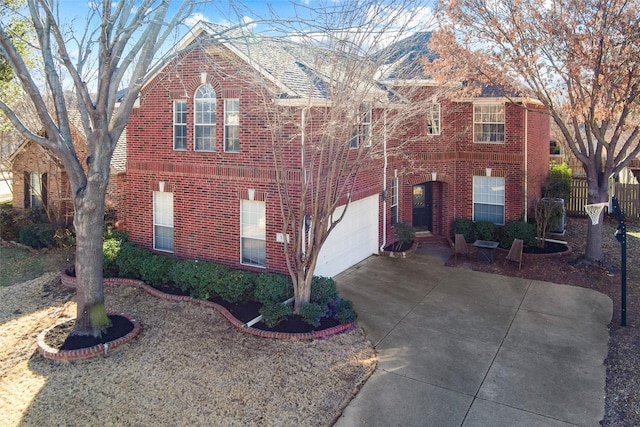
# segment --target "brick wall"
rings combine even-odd
[[[274,103],[266,103],[252,72],[248,72],[244,64],[224,49],[209,47],[193,49],[166,66],[141,92],[140,107],[133,110],[127,129],[127,197],[126,227],[131,240],[147,248],[153,248],[153,191],[159,189],[160,182],[164,182],[165,191],[172,191],[174,200],[174,255],[180,258],[194,258],[213,261],[237,268],[254,269],[240,264],[240,201],[248,197],[248,189],[254,189],[256,200],[264,200],[266,208],[266,271],[287,272],[282,243],[276,242],[276,234],[283,232],[275,162],[289,180],[288,194],[294,202],[300,195],[302,141],[299,136],[303,112],[298,108],[281,107],[277,115],[267,115]],[[216,151],[194,151],[194,94],[204,80],[216,91]],[[240,105],[240,148],[238,153],[225,153],[223,145],[224,98],[238,98]],[[357,177],[351,193],[353,201],[381,191],[381,176],[375,162],[365,165]],[[187,107],[187,149],[173,150],[173,100],[185,100]],[[321,110],[306,111],[306,126],[320,126]],[[312,161],[313,141],[307,139],[305,159],[307,165]],[[310,127],[305,133],[311,135],[320,134]]]

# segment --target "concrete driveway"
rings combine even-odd
[[[417,254],[407,259],[371,257],[336,277],[340,294],[354,303],[361,325],[376,348],[378,359],[377,369],[343,413],[335,426],[466,426],[597,426],[604,415],[605,369],[603,362],[607,354],[608,326],[612,316],[612,300],[603,294],[587,289],[445,267],[441,258]]]

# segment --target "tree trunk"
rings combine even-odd
[[[294,314],[299,314],[301,307],[302,307],[310,302],[311,286],[312,281],[313,277],[312,270],[306,269],[301,269],[297,275],[296,291],[294,293]]]
[[[598,224],[593,225],[589,218],[587,233],[587,239],[585,253],[585,258],[589,264],[600,265],[603,261],[602,238],[604,215],[604,210],[602,210],[599,219]],[[589,171],[587,171],[588,193],[588,204],[600,203],[608,201],[608,182],[605,174],[601,174],[593,180],[589,175]]]
[[[585,258],[591,263],[595,264],[599,264],[603,261],[602,250],[602,227],[603,215],[601,212],[600,216],[601,216],[599,223],[594,226],[589,219],[587,234],[587,242],[585,252]]]
[[[77,289],[77,319],[71,335],[86,335],[98,337],[102,335],[110,325],[104,302],[102,264],[102,252],[104,213],[104,204],[106,188],[106,184],[102,185],[89,181],[83,196],[77,198],[75,205],[74,225],[76,233],[76,258],[75,265]]]

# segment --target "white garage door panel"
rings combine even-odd
[[[374,195],[351,203],[344,218],[330,234],[320,252],[314,275],[319,276],[332,277],[373,254],[378,252],[378,196]],[[339,216],[345,207],[341,206],[336,211],[334,216]]]

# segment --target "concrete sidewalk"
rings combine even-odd
[[[445,267],[441,258],[417,254],[407,259],[371,257],[336,277],[340,294],[354,303],[361,325],[376,348],[378,359],[376,371],[345,410],[335,426],[510,426],[598,426],[604,414],[605,378],[606,372],[603,362],[607,354],[608,327],[612,314],[612,300],[603,294],[587,289]]]

